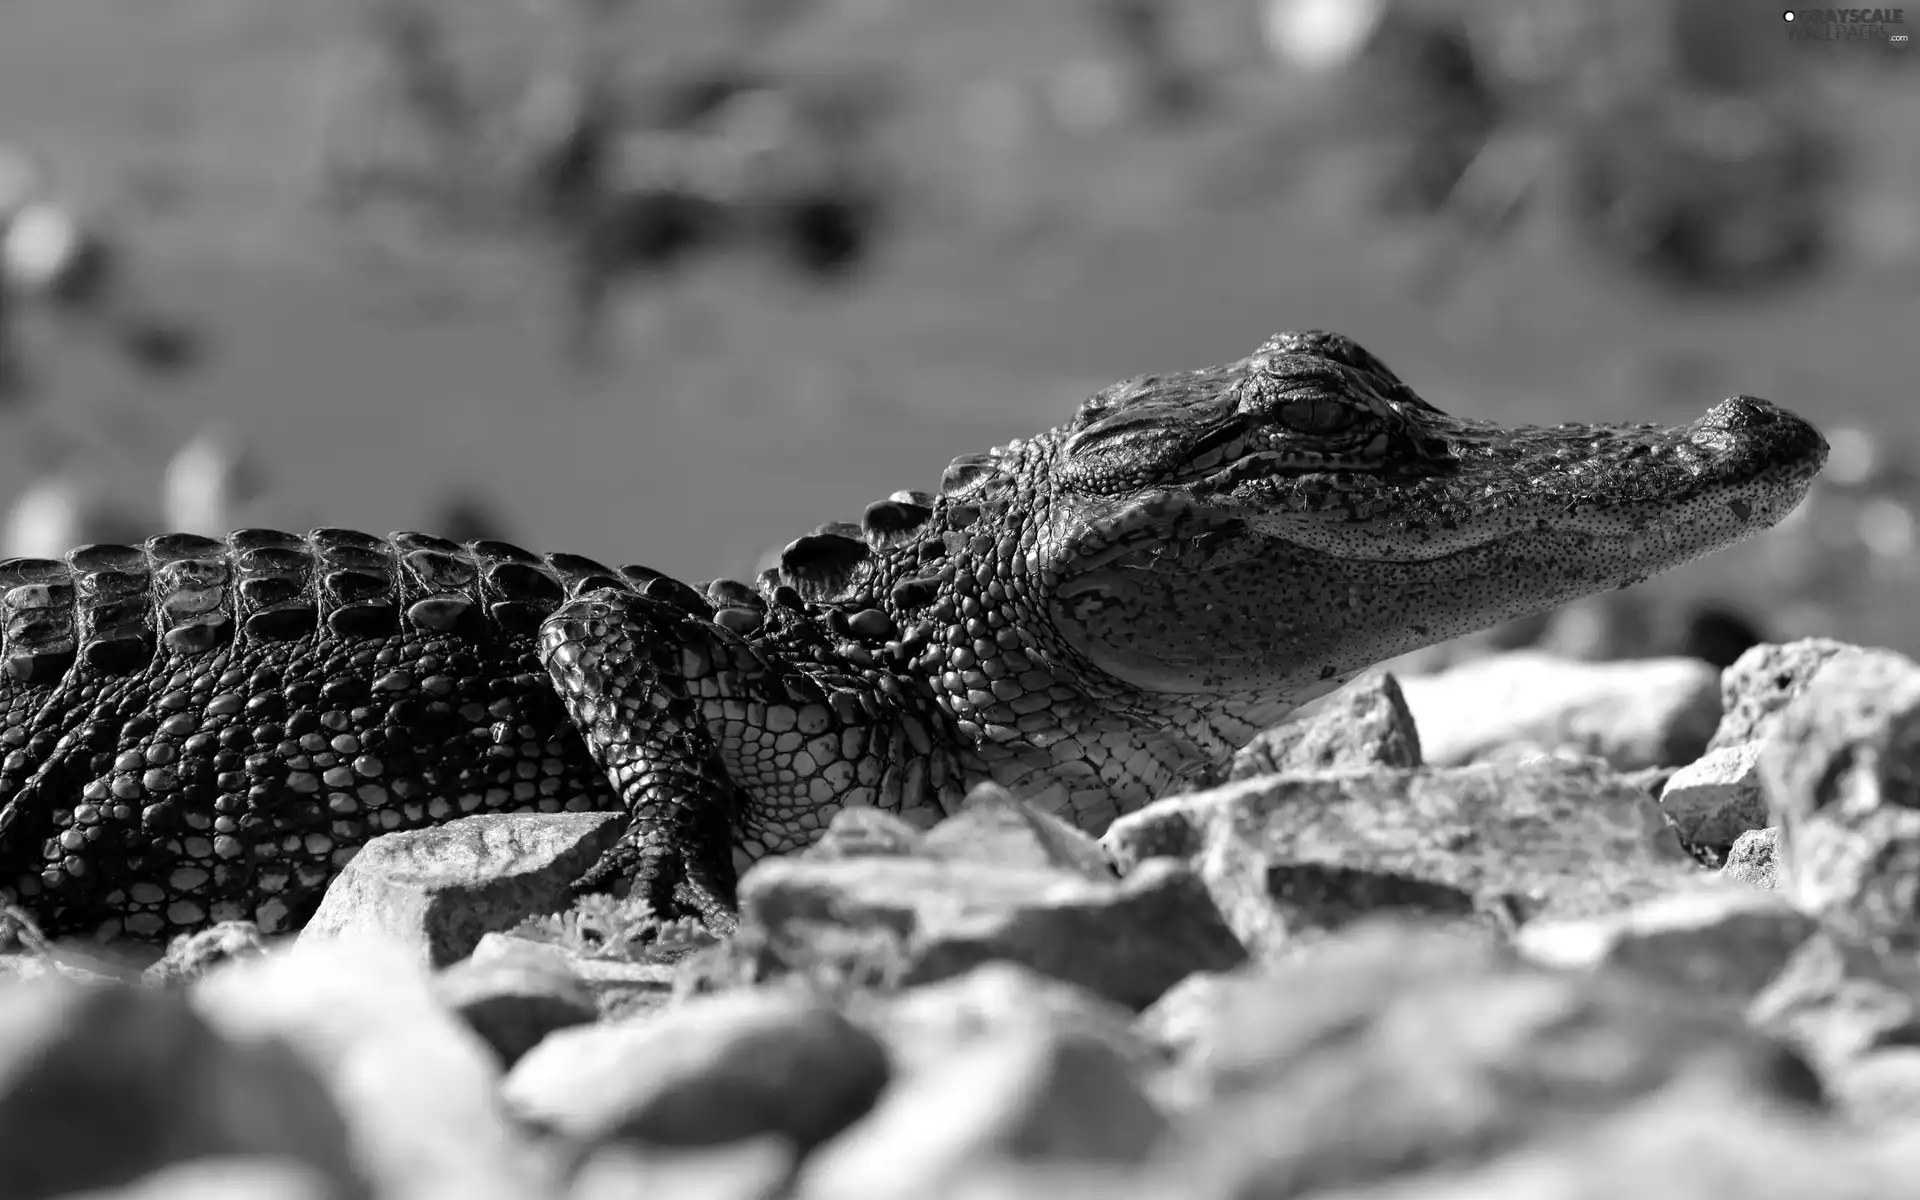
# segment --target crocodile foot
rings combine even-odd
[[[738,916],[731,885],[690,857],[678,853],[668,839],[624,838],[600,857],[594,866],[569,888],[573,898],[601,892],[621,892],[644,896],[655,913],[666,916],[695,915],[714,935],[729,936],[738,929]]]
[[[682,650],[698,634],[681,608],[646,597],[600,590],[559,608],[541,629],[541,655],[564,705],[623,802],[630,823],[621,838],[573,886],[574,895],[608,891],[644,896],[660,916],[697,915],[714,933],[730,933],[736,926],[731,816],[741,803],[737,788],[721,764],[717,748],[682,673]]]

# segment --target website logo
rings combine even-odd
[[[1783,15],[1789,40],[1797,42],[1875,44],[1899,48],[1910,44],[1904,8],[1804,8],[1785,11]]]

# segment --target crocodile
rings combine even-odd
[[[222,920],[251,919],[268,931],[298,928],[335,874],[371,837],[482,812],[625,812],[622,835],[573,885],[575,894],[612,890],[730,930],[738,873],[757,859],[808,846],[843,806],[877,806],[929,826],[988,780],[1093,832],[1155,797],[1221,780],[1236,749],[1300,704],[1390,656],[1606,589],[1627,586],[1776,523],[1799,502],[1827,457],[1811,424],[1765,400],[1735,395],[1687,425],[1502,426],[1443,414],[1347,337],[1314,330],[1276,334],[1236,363],[1128,379],[1097,392],[1064,425],[949,464],[937,493],[903,490],[792,542],[758,579],[691,585],[646,568],[407,532],[237,530],[220,539],[181,534],[0,563],[0,897],[48,931],[159,939]]]

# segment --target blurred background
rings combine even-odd
[[[647,564],[693,580],[752,572],[786,541],[899,488],[931,488],[949,459],[1063,421],[1086,394],[1119,377],[1239,358],[1277,328],[1328,327],[1357,338],[1442,409],[1500,421],[1685,420],[1736,391],[1777,399],[1823,427],[1835,455],[1813,499],[1778,532],[1657,582],[1496,636],[1598,657],[1681,649],[1722,661],[1754,639],[1825,633],[1920,652],[1915,596],[1916,307],[1920,254],[1920,52],[1883,30],[1784,21],[1779,5],[1739,0],[521,0],[10,0],[0,28],[0,554],[55,554],[75,543],[252,524],[422,529]]]

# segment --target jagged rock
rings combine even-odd
[[[520,1060],[502,1086],[503,1099],[521,1118],[577,1138],[619,1138],[657,1146],[684,1147],[718,1146],[768,1134],[781,1135],[802,1153],[840,1131],[871,1107],[891,1073],[881,1043],[822,1000],[793,989],[754,989],[696,998],[661,1012],[622,1021],[575,1027],[553,1033]]]
[[[1883,953],[1882,949],[1824,931],[1804,942],[1763,992],[1755,996],[1746,1010],[1749,1022],[1790,1042],[1830,1074],[1870,1050],[1920,1041],[1920,965],[1909,955]]]
[[[1065,1032],[1034,1030],[999,1035],[898,1081],[869,1114],[812,1156],[801,1172],[797,1194],[805,1200],[904,1200],[943,1193],[943,1185],[975,1164],[1009,1159],[1017,1162],[1142,1163],[1165,1131],[1166,1120],[1145,1095],[1126,1064],[1102,1040]]]
[[[1097,840],[1067,821],[1015,799],[1004,788],[985,782],[971,791],[961,811],[924,833],[918,853],[936,860],[1064,870],[1098,882],[1116,878]]]
[[[1227,777],[1229,781],[1279,773],[1379,766],[1411,769],[1422,765],[1421,739],[1399,683],[1391,673],[1370,674],[1330,696],[1325,703],[1260,734],[1234,755]]]
[[[895,814],[870,807],[843,808],[834,814],[818,842],[800,852],[801,857],[820,861],[864,857],[915,857],[948,861],[1064,869],[1094,880],[1111,880],[1114,874],[1096,840],[1067,821],[1016,798],[1003,787],[989,782],[974,787],[957,813],[926,831]]]
[[[1728,1009],[1624,971],[1566,972],[1533,965],[1481,942],[1417,928],[1376,923],[1234,984],[1203,1054],[1187,1063],[1213,1101],[1182,1115],[1166,1165],[1198,1195],[1288,1197],[1450,1165],[1482,1162],[1538,1139],[1580,1134],[1606,1114],[1627,1112],[1680,1084],[1727,1103],[1750,1096],[1811,1110],[1823,1099],[1818,1079],[1796,1053],[1746,1028]]]
[[[712,1147],[663,1147],[616,1143],[601,1146],[581,1165],[566,1200],[636,1200],[647,1196],[678,1200],[779,1200],[794,1169],[794,1149],[783,1137],[768,1135]]]
[[[1920,664],[1890,651],[1838,655],[1826,663],[1773,721],[1760,761],[1763,780],[1781,830],[1787,895],[1837,929],[1862,938],[1886,938],[1911,948],[1920,940],[1920,796],[1913,781],[1920,776]]]
[[[31,927],[21,930],[26,939],[8,948],[6,941],[9,933],[7,913],[0,910],[0,980],[63,977],[79,983],[103,982],[136,983],[164,957],[165,948],[147,943],[100,941],[80,934],[46,940]]]
[[[1658,798],[1672,777],[1681,768],[1668,766],[1657,766],[1619,773],[1622,780]]]
[[[1423,1171],[1374,1184],[1313,1191],[1313,1200],[1700,1200],[1736,1196],[1746,1200],[1896,1200],[1911,1193],[1914,1174],[1920,1170],[1920,1142],[1875,1137],[1766,1102],[1709,1089],[1680,1088],[1627,1111],[1581,1122],[1577,1128],[1483,1164]],[[1293,1172],[1231,1192],[1235,1197],[1288,1198],[1301,1194]]]
[[[1402,681],[1406,702],[1418,727],[1424,760],[1432,766],[1458,765],[1494,755],[1509,747],[1570,748],[1599,756],[1621,771],[1689,762],[1704,750],[1721,715],[1720,678],[1712,667],[1697,660],[1677,658],[1587,664],[1523,650],[1463,664],[1438,675]]]
[[[178,986],[193,982],[223,963],[264,955],[267,947],[257,926],[251,921],[238,920],[222,922],[195,933],[182,935],[172,940],[162,958],[146,969],[142,978],[147,982],[163,986]]]
[[[1087,990],[1041,974],[1013,962],[990,961],[949,979],[910,988],[885,996],[869,994],[851,1001],[850,1015],[885,1041],[895,1066],[903,1073],[1010,1033],[1039,1031],[1094,1038],[1139,1071],[1159,1066],[1163,1055],[1133,1031],[1134,1012]]]
[[[841,809],[832,816],[826,829],[815,843],[799,852],[803,856],[822,860],[872,856],[903,856],[918,853],[923,843],[926,831],[892,812],[872,807],[852,807]]]
[[[1193,1191],[1189,1181],[1173,1178],[1150,1163],[1145,1165],[1047,1161],[1016,1161],[1000,1157],[968,1163],[945,1181],[938,1194],[941,1200],[1172,1200],[1232,1200],[1223,1194],[1213,1195]]]
[[[1733,886],[1708,878],[1697,886],[1647,902],[1620,913],[1571,921],[1535,921],[1516,935],[1516,947],[1533,961],[1566,968],[1618,967],[1656,979],[1696,996],[1720,998],[1744,1005],[1769,985],[1819,927],[1817,922],[1774,893]]]
[[[364,939],[351,942],[299,942],[288,951],[226,965],[195,984],[187,994],[212,1026],[234,1040],[284,1039],[319,1076],[345,1119],[358,1164],[381,1196],[461,1195],[481,1200],[525,1200],[550,1182],[500,1112],[494,1094],[500,1072],[493,1052],[473,1031],[434,1000],[430,977],[413,948]]]
[[[740,882],[742,929],[732,953],[766,948],[790,967],[819,971],[845,952],[891,955],[896,965],[888,973],[901,985],[928,983],[960,974],[992,959],[1009,959],[1137,1010],[1193,970],[1223,968],[1243,960],[1245,953],[1198,878],[1178,863],[1143,864],[1123,880],[1092,880],[1072,871],[921,858],[874,857],[827,862],[775,857],[756,864]]]
[[[125,1186],[63,1195],[62,1200],[346,1200],[351,1194],[322,1172],[289,1158],[231,1156],[203,1158],[158,1169]]]
[[[481,814],[430,827],[382,835],[367,843],[329,886],[315,914],[300,935],[301,942],[370,937],[413,946],[425,963],[438,968],[466,957],[484,933],[510,929],[528,917],[566,908],[569,888],[620,836],[626,823],[621,813]]]
[[[464,964],[478,968],[499,965],[512,969],[523,963],[562,972],[583,987],[602,1018],[624,1017],[657,1010],[669,1003],[677,970],[672,962],[633,960],[590,955],[551,941],[532,940],[517,934],[491,933],[484,935]]]
[[[1206,1041],[1219,1028],[1218,1014],[1250,975],[1245,969],[1224,972],[1196,971],[1171,988],[1138,1015],[1133,1027],[1135,1033],[1167,1056],[1190,1061],[1206,1053]]]
[[[1660,792],[1660,805],[1687,844],[1724,852],[1747,832],[1765,827],[1769,819],[1768,804],[1761,784],[1758,763],[1762,742],[1744,742],[1713,751],[1674,772]]]
[[[1752,648],[1721,674],[1722,716],[1707,750],[1725,749],[1766,736],[1776,715],[1803,692],[1814,676],[1835,656],[1860,654],[1859,648],[1835,640],[1815,638],[1780,644],[1763,644]]]
[[[1482,932],[1434,922],[1373,918],[1283,959],[1249,964],[1231,971],[1193,975],[1139,1015],[1136,1030],[1175,1057],[1179,1069],[1193,1079],[1201,1095],[1210,1098],[1247,1091],[1269,1082],[1274,1064],[1290,1061],[1306,1047],[1341,1036],[1353,1022],[1373,1019],[1382,1008],[1430,983],[1478,976],[1518,961],[1510,951]],[[1326,982],[1303,985],[1311,972],[1319,972]]]
[[[232,1036],[209,1025],[180,993],[47,979],[0,986],[0,1193],[12,1200],[31,1200],[131,1182],[148,1173],[189,1159],[225,1155],[279,1156],[311,1167],[347,1197],[366,1194],[353,1165],[346,1126],[316,1076],[281,1045]]]
[[[1920,1126],[1920,1047],[1901,1045],[1877,1049],[1829,1069],[1827,1078],[1838,1113],[1858,1127],[1891,1134],[1910,1133]]]
[[[552,1031],[594,1021],[600,1015],[593,993],[556,948],[491,935],[497,948],[483,959],[477,954],[439,972],[432,984],[439,1002],[463,1019],[497,1054],[503,1068],[509,1068]]]
[[[103,984],[135,982],[139,973],[115,968],[107,964],[83,959],[75,961],[63,954],[20,950],[0,953],[0,986],[16,982],[28,982],[53,979],[82,984]]]
[[[1728,853],[1721,872],[1728,878],[1757,887],[1771,890],[1778,887],[1777,849],[1779,829],[1771,826],[1766,828],[1751,830],[1740,836]]]
[[[1696,869],[1650,797],[1594,761],[1545,758],[1527,762],[1416,772],[1387,771],[1266,777],[1163,800],[1114,822],[1102,842],[1123,873],[1154,856],[1174,855],[1192,863],[1241,941],[1258,954],[1272,954],[1303,932],[1333,930],[1377,912],[1422,915],[1503,926],[1543,913],[1572,915],[1611,910],[1689,876]]]

